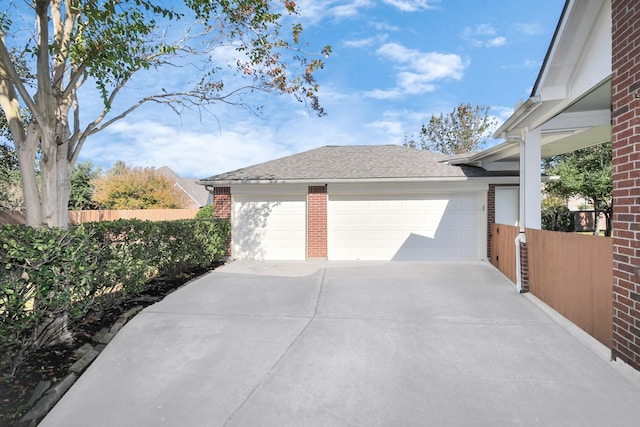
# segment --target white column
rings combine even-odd
[[[526,131],[523,139],[524,143],[520,151],[520,188],[521,192],[520,203],[520,223],[521,229],[528,228],[537,229],[541,229],[541,128]]]

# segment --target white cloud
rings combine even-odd
[[[402,30],[402,28],[398,26],[382,22],[372,21],[373,22],[369,22],[369,23],[374,29],[382,31],[398,32]]]
[[[345,41],[342,43],[344,47],[361,48],[372,46],[372,45],[384,42],[389,36],[385,34],[381,34],[379,35],[366,38]]]
[[[419,94],[433,92],[436,88],[435,84],[429,83],[433,80],[428,75],[411,72],[402,72],[398,73],[397,80],[400,87],[404,89],[404,93],[409,94]]]
[[[470,38],[480,36],[492,36],[496,34],[496,30],[494,28],[491,24],[479,24],[473,27],[466,27],[463,32],[463,37]]]
[[[515,26],[516,30],[520,33],[524,35],[529,36],[540,34],[544,31],[543,30],[539,24],[533,23],[516,23]]]
[[[241,43],[237,42],[233,44],[222,45],[216,46],[210,53],[210,59],[216,64],[235,65],[238,60],[242,61],[246,61],[248,58],[245,51],[239,51],[240,44]]]
[[[383,0],[384,3],[388,4],[397,8],[402,11],[407,12],[413,12],[421,10],[428,10],[433,8],[432,4],[431,6],[432,1],[424,0]]]
[[[484,44],[488,47],[500,47],[506,44],[506,38],[504,37],[496,37],[492,39],[488,41]]]
[[[165,110],[149,109],[126,118],[89,138],[82,152],[80,161],[91,159],[95,165],[108,169],[119,159],[131,165],[150,167],[168,166],[181,176],[203,178],[326,145],[357,145],[401,143],[401,138],[387,129],[369,124],[380,115],[378,110],[372,110],[370,101],[357,94],[351,94],[329,87],[323,87],[323,105],[329,110],[329,115],[319,118],[307,112],[301,104],[285,96],[267,108],[264,117],[258,117],[236,107],[224,106],[217,108],[215,117],[206,115],[199,120],[191,115],[184,115],[184,123],[180,126],[180,119]]]
[[[462,34],[462,38],[469,41],[474,47],[499,47],[504,46],[507,42],[506,37],[496,35],[498,34],[495,28],[490,24],[479,24],[474,26],[465,28]]]
[[[533,60],[527,59],[523,61],[523,62],[515,64],[510,64],[501,66],[502,69],[511,69],[532,68],[538,68],[543,64],[538,60]]]
[[[512,115],[514,111],[514,107],[496,106],[491,106],[490,110],[491,116],[497,120],[499,125],[503,123]]]
[[[351,18],[362,15],[363,10],[375,7],[378,2],[371,0],[300,0],[297,2],[302,17],[314,23],[320,23],[327,18],[336,18],[340,19],[347,18]],[[383,0],[384,3],[404,12],[414,12],[432,9],[434,8],[433,4],[439,0]]]
[[[461,80],[466,64],[459,55],[434,52],[423,52],[405,47],[396,43],[387,43],[379,48],[376,53],[383,58],[392,61],[398,72],[396,76],[396,87],[389,90],[376,89],[365,94],[370,97],[380,99],[387,99],[398,98],[407,94],[420,94],[435,91],[437,81],[449,79]]]
[[[289,153],[286,148],[271,143],[275,138],[273,132],[267,127],[257,129],[236,127],[220,133],[208,132],[198,133],[185,128],[175,127],[152,121],[141,121],[137,122],[123,121],[113,125],[105,131],[105,137],[113,141],[121,141],[98,146],[90,145],[85,148],[85,154],[109,167],[117,160],[123,160],[128,164],[147,167],[159,167],[167,165],[183,177],[205,177],[217,172],[233,170],[256,162],[269,160]]]
[[[383,90],[381,89],[376,89],[368,91],[364,93],[366,97],[382,100],[388,100],[401,98],[404,94],[400,90],[396,89]]]
[[[350,17],[358,15],[361,9],[371,6],[371,1],[367,0],[354,0],[342,5],[334,6],[328,10],[329,14],[339,18]]]
[[[531,60],[527,59],[529,60],[525,60],[522,66],[526,68],[534,67],[537,68],[541,66],[542,64],[540,61],[536,60]]]
[[[404,133],[404,128],[403,124],[399,121],[383,120],[379,120],[366,124],[366,128],[367,127],[374,130],[386,135],[393,136],[395,140],[403,137]]]
[[[360,15],[361,10],[374,6],[373,0],[301,0],[297,2],[303,18],[313,23],[319,23],[328,18],[349,18]]]

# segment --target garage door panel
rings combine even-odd
[[[364,196],[330,196],[329,211],[329,258],[339,260],[359,259],[366,260],[437,260],[482,259],[483,235],[483,200],[478,192],[447,195],[418,195],[404,196],[398,195]]]
[[[304,197],[296,196],[261,197],[235,196],[233,204],[232,228],[233,256],[237,259],[275,260],[304,260],[306,256],[306,202]]]

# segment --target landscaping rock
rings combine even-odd
[[[128,303],[153,303],[158,301],[162,298],[161,296],[143,295],[138,297],[137,297],[127,300]]]
[[[57,396],[59,400],[61,398],[77,379],[77,375],[74,373],[70,373],[61,381],[56,384],[46,392],[45,396],[52,395]]]
[[[132,308],[123,313],[122,317],[123,317],[128,320],[134,316],[141,311],[144,307],[142,306],[136,306]]]
[[[77,361],[70,367],[70,371],[79,375],[88,367],[99,354],[100,353],[92,348],[92,349],[86,352],[82,357],[82,358]]]
[[[105,345],[109,343],[115,335],[116,334],[112,332],[108,332],[104,334],[103,334],[98,341],[99,344],[103,344]]]
[[[85,343],[83,346],[75,350],[75,352],[74,352],[77,356],[81,358],[82,357],[88,352],[92,350],[94,350],[92,345],[88,343]]]
[[[117,320],[112,326],[110,329],[110,332],[115,334],[116,333],[126,324],[127,320],[127,319],[121,316],[121,317],[117,319]]]
[[[35,403],[35,402],[39,400],[49,388],[51,386],[51,382],[49,381],[41,381],[36,387],[33,392],[27,404],[28,407],[32,407]]]
[[[61,381],[47,391],[41,399],[39,399],[35,406],[23,417],[21,419],[18,424],[19,427],[27,427],[36,426],[38,422],[42,420],[46,415],[66,392],[76,380],[77,376],[73,373],[71,373]]]
[[[102,338],[105,334],[109,333],[109,329],[107,328],[103,328],[95,334],[92,338],[92,341],[95,343],[100,343]]]

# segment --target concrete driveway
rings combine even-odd
[[[637,426],[640,419],[640,391],[636,376],[607,360],[557,323],[527,297],[516,293],[512,285],[488,263],[406,263],[338,262],[280,263],[234,262],[197,280],[140,313],[115,338],[40,425],[45,426],[515,426]]]

